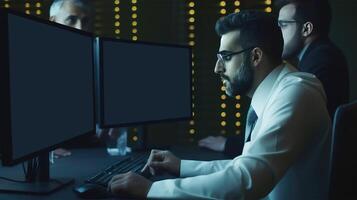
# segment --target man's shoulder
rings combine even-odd
[[[318,81],[318,80],[314,74],[297,70],[294,66],[288,63],[285,63],[285,65],[279,76],[278,80],[279,84],[286,84],[289,82],[300,82],[311,81],[313,82]]]
[[[344,73],[348,70],[347,67],[347,61],[341,50],[329,40],[325,39],[327,40],[315,41],[310,45],[302,59],[299,63],[298,67],[301,71],[315,74],[319,78],[324,79],[323,77],[327,75],[332,76],[336,73]]]
[[[292,85],[295,89],[300,88],[313,88],[316,90],[324,90],[321,88],[323,88],[321,83],[317,77],[313,74],[305,72],[297,71],[288,64],[287,64],[283,70],[280,77],[278,79],[278,87],[281,88],[287,88]]]
[[[314,42],[309,46],[303,58],[302,59],[301,63],[314,63],[328,60],[329,61],[340,62],[345,61],[345,58],[342,52],[333,42],[328,39],[322,39]]]

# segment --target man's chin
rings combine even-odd
[[[230,97],[234,97],[239,94],[238,92],[234,91],[231,90],[227,88],[225,91],[226,94]]]

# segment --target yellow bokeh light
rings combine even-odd
[[[221,106],[221,108],[224,108],[222,109],[226,108],[226,104],[224,103],[222,103]]]
[[[235,106],[238,110],[241,106],[238,102]]]
[[[119,27],[120,26],[120,22],[118,21],[116,21],[115,24],[116,27]]]
[[[235,115],[236,118],[240,118],[241,116],[241,115],[238,111]]]
[[[6,8],[10,8],[10,5],[9,4],[5,4],[4,7]]]
[[[190,8],[189,13],[190,15],[194,15],[195,14],[195,10],[191,9]]]
[[[115,7],[114,10],[115,12],[119,12],[120,10],[120,8],[119,7]]]
[[[195,26],[194,25],[190,25],[189,27],[189,31],[190,29],[191,31],[195,29]]]
[[[190,129],[189,132],[191,134],[195,134],[195,129]]]
[[[224,93],[222,96],[221,94],[221,99],[224,100],[226,99],[226,95]]]
[[[25,13],[27,14],[31,14],[30,10],[26,10]]]
[[[116,29],[115,32],[115,34],[120,34],[120,30],[118,29]]]
[[[190,23],[194,23],[195,22],[195,18],[194,17],[190,17],[189,20]]]
[[[241,122],[237,121],[235,124],[235,126],[240,127],[241,126]]]
[[[39,15],[43,14],[42,13],[42,11],[40,10],[36,10],[36,14]]]
[[[137,41],[138,39],[138,37],[137,36],[133,36],[132,39],[133,41]]]
[[[267,7],[266,9],[265,7],[265,12],[269,12],[268,13],[272,12],[272,8],[271,7]]]
[[[226,117],[226,112],[221,112],[221,117]]]
[[[226,2],[224,1],[222,1],[218,4],[222,7],[225,7],[226,6]]]
[[[117,13],[115,16],[115,19],[119,19],[120,17],[119,13],[118,15]]]
[[[137,29],[133,28],[135,29],[132,29],[132,33],[135,34],[138,32]]]
[[[135,13],[133,13],[132,16],[133,19],[136,19],[137,18],[137,14]]]
[[[41,6],[41,3],[39,2],[38,2],[34,5],[38,8],[42,7]]]
[[[135,141],[139,140],[138,139],[138,137],[137,136],[133,136],[132,140]]]
[[[270,0],[265,0],[265,4],[267,5],[271,5],[272,3],[272,1]]]
[[[241,98],[241,96],[240,95],[236,95],[235,98],[236,100],[240,100]]]
[[[225,91],[226,89],[223,85],[221,88],[221,91]]]
[[[236,6],[240,6],[240,0],[239,2],[238,0],[234,2],[235,7]]]
[[[25,3],[25,7],[28,8],[30,7],[30,3]]]
[[[240,12],[240,8],[239,10],[238,8],[233,11],[236,13]]]
[[[236,132],[236,135],[238,135],[242,132],[240,130],[236,130],[235,134]]]
[[[132,26],[137,26],[137,21],[133,21],[132,24]]]
[[[226,121],[221,121],[220,125],[221,123],[221,126],[226,126],[226,124],[227,126]]]
[[[194,38],[195,36],[195,34],[194,33],[190,33],[189,36],[189,38]]]
[[[193,2],[189,2],[188,6],[189,4],[189,8],[190,6],[191,8],[195,6],[195,3]]]
[[[220,12],[220,14],[226,14],[227,13],[226,9],[221,9]]]
[[[195,123],[195,121],[194,120],[190,120],[190,123],[189,121],[190,125],[194,125]]]
[[[119,0],[115,0],[114,3],[116,5],[117,5],[121,2]]]
[[[193,41],[189,41],[189,45],[192,46],[196,45],[195,44],[195,42]]]
[[[132,6],[132,11],[137,11],[137,6]]]
[[[136,4],[137,2],[137,0],[132,0],[132,2],[131,0],[132,4]]]

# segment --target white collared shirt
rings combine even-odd
[[[255,111],[258,117],[256,124],[251,134],[251,140],[245,143],[242,154],[232,160],[214,161],[198,161],[182,160],[180,176],[184,178],[166,180],[154,182],[148,194],[148,198],[203,199],[257,199],[261,198],[274,200],[327,199],[329,178],[329,166],[331,137],[330,130],[330,121],[326,106],[326,98],[321,83],[311,74],[296,72],[295,68],[287,64],[283,64],[272,71],[261,83],[253,94],[251,105]]]

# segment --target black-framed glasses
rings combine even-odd
[[[281,28],[287,26],[289,24],[295,23],[299,23],[299,21],[293,20],[278,20],[278,26]]]
[[[230,61],[234,55],[237,55],[242,53],[248,50],[250,50],[254,48],[255,47],[252,47],[248,48],[235,52],[224,51],[220,52],[217,53],[217,57],[218,61],[222,62],[223,63]]]

